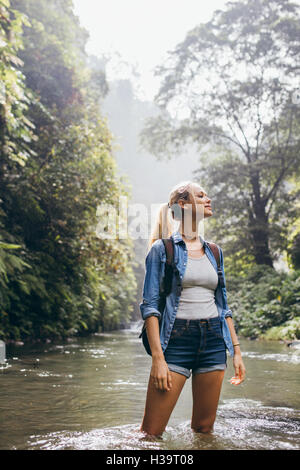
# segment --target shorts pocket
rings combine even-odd
[[[174,325],[171,332],[170,339],[174,339],[179,337],[182,336],[185,331],[187,331],[187,330],[186,326],[180,325],[181,326]]]
[[[215,336],[220,339],[223,339],[222,329],[221,324],[221,322],[216,323],[216,322],[213,323],[209,322],[208,325],[208,330]]]

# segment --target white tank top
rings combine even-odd
[[[191,319],[205,319],[215,317],[219,315],[215,301],[214,292],[218,283],[218,277],[217,273],[206,254],[200,258],[194,259],[188,257],[188,260],[184,276],[182,282],[182,290],[177,312],[176,318]]]

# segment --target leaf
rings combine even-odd
[[[28,295],[30,295],[31,290],[27,283],[25,281],[19,280],[18,281],[19,285],[22,291],[24,292]]]
[[[23,247],[21,245],[7,244],[9,243],[0,242],[0,250],[1,248],[4,249],[18,249]]]
[[[85,330],[89,329],[88,328],[87,324],[82,320],[80,320],[80,324],[82,325]]]

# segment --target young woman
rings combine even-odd
[[[149,245],[149,249],[146,259],[146,270],[143,291],[143,300],[140,306],[142,317],[146,322],[146,329],[152,357],[152,365],[149,379],[145,409],[141,430],[149,435],[160,436],[164,431],[186,380],[192,375],[193,410],[192,414],[191,427],[195,432],[210,433],[213,429],[221,388],[227,363],[226,348],[233,357],[233,364],[235,372],[235,385],[244,381],[245,369],[242,359],[240,347],[232,319],[232,314],[227,304],[226,288],[218,282],[217,265],[214,255],[206,241],[198,233],[199,222],[205,218],[212,216],[211,200],[203,188],[196,183],[188,181],[178,185],[170,192],[168,204],[162,206]],[[180,276],[181,288],[178,290],[178,283],[174,281],[159,325],[161,314],[158,308],[160,283],[164,274],[166,259],[165,249],[161,238],[172,236],[174,243],[174,260]],[[225,284],[225,279],[222,250],[219,246],[221,268]],[[178,229],[173,231],[169,216],[171,211],[172,220],[178,223]]]

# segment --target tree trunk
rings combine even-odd
[[[263,220],[255,218],[254,220],[254,224],[251,225],[250,230],[252,237],[254,252],[255,262],[259,265],[264,264],[273,267],[273,261],[270,253],[269,246],[269,233],[267,224],[263,224]]]
[[[264,264],[273,268],[273,261],[270,253],[269,244],[269,226],[268,217],[266,214],[266,208],[261,198],[260,192],[259,175],[257,171],[251,178],[251,181],[253,189],[253,200],[252,198],[253,205],[252,214],[250,213],[250,220],[249,228],[252,239],[253,251],[256,264],[260,265]]]

